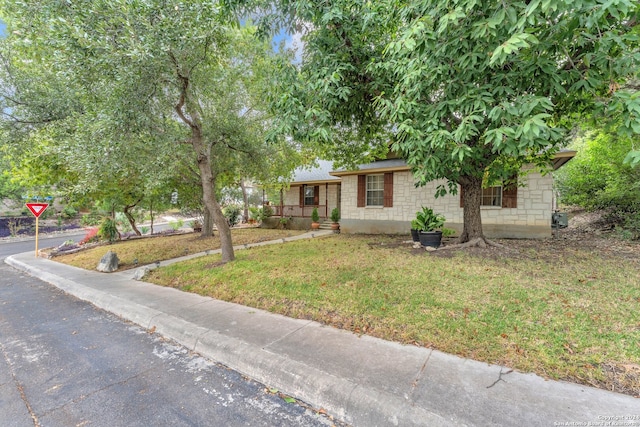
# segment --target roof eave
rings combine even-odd
[[[555,154],[552,160],[553,171],[557,170],[572,159],[578,152],[571,150],[562,151]]]
[[[336,179],[324,180],[320,180],[298,181],[291,181],[290,186],[311,185],[325,184],[340,183],[340,179],[338,178],[334,178]]]
[[[410,170],[410,166],[394,166],[396,167],[376,168],[366,169],[346,171],[333,171],[328,174],[338,177],[353,175],[368,174],[378,174],[387,172],[406,171]]]

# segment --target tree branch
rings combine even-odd
[[[180,69],[180,65],[175,56],[173,52],[169,52],[169,56],[174,65],[178,79],[180,83],[180,95],[178,103],[176,104],[174,108],[181,120],[189,126],[193,128],[196,126],[193,121],[184,114],[183,108],[186,102],[186,94],[189,87],[189,77],[182,74]]]

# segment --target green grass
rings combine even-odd
[[[236,252],[237,261],[219,266],[219,256],[208,256],[153,271],[147,279],[151,282],[299,318],[311,319],[338,327],[399,342],[431,347],[453,354],[502,365],[556,379],[563,379],[640,396],[640,261],[575,246],[565,247],[546,254],[533,247],[499,253],[473,250],[429,253],[396,243],[398,239],[381,236],[339,236],[295,242]]]

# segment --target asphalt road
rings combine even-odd
[[[7,240],[0,240],[0,262],[9,255],[31,251],[35,252],[35,241],[33,237],[15,240],[11,239]],[[38,248],[41,249],[58,246],[67,241],[72,240],[78,242],[83,239],[86,233],[82,228],[77,233],[43,235],[39,236]],[[165,223],[159,223],[154,226],[154,232],[158,233],[169,228],[169,226]]]
[[[287,403],[277,391],[243,377],[238,373],[195,354],[183,347],[66,294],[54,287],[17,271],[2,263],[0,267],[0,426],[30,426],[331,426],[333,421],[300,403]],[[3,259],[12,250],[22,249],[22,244],[0,244]]]
[[[12,254],[33,251],[35,255],[35,239],[25,239],[27,240],[9,241],[0,241],[0,262],[3,262],[4,258]],[[56,235],[48,236],[40,236],[39,239],[38,245],[40,249],[51,247],[58,246],[68,240],[80,241],[84,237],[85,233],[82,229],[79,233],[75,234]]]

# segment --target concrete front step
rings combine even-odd
[[[321,223],[319,229],[324,230],[331,230],[331,226],[332,222],[330,221],[325,221]]]

